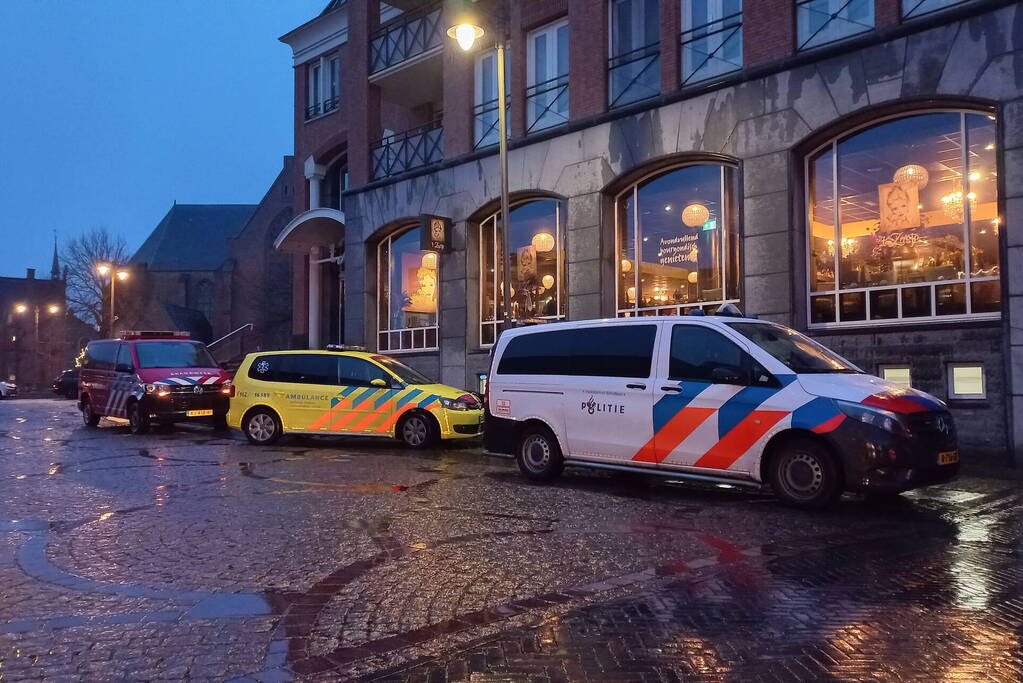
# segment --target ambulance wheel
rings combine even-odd
[[[256,445],[271,445],[282,437],[283,428],[279,418],[275,412],[268,408],[256,408],[249,412],[242,421],[242,429],[249,442]]]
[[[91,402],[87,398],[83,400],[81,407],[81,411],[84,424],[88,427],[92,427],[93,428],[98,426],[100,420],[100,416],[93,413],[91,406]]]
[[[523,431],[516,454],[516,461],[522,474],[532,481],[550,481],[560,476],[564,467],[564,459],[556,438],[550,430],[540,424],[528,427]]]
[[[406,446],[413,449],[423,449],[432,445],[436,439],[436,429],[430,417],[423,414],[414,412],[403,418],[399,423],[396,431],[398,439]]]
[[[773,454],[769,463],[769,481],[776,495],[786,503],[797,507],[818,509],[827,507],[840,497],[843,488],[841,472],[832,455],[824,446],[811,439],[798,438],[787,441]]]
[[[128,404],[128,413],[129,427],[132,434],[139,435],[147,433],[150,428],[150,423],[149,416],[142,411],[138,402],[134,401]]]

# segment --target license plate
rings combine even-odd
[[[938,465],[944,465],[953,464],[959,462],[959,451],[948,451],[938,453]]]
[[[213,409],[206,409],[204,410],[190,410],[186,411],[186,417],[198,417],[213,416]]]

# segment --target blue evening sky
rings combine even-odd
[[[0,238],[4,247],[0,275],[24,276],[25,267],[36,267],[44,275],[49,273],[54,229],[61,240],[98,225],[123,235],[134,252],[176,199],[180,203],[257,203],[280,169],[282,157],[293,150],[293,75],[290,49],[276,38],[319,14],[328,0],[1,0],[0,7]]]

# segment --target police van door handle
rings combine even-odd
[[[662,386],[661,389],[662,391],[673,392],[678,393],[682,391],[682,388],[677,386]]]
[[[626,385],[626,388],[633,389],[642,390],[646,390],[646,385],[641,383],[631,383]]]

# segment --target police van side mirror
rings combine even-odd
[[[711,374],[711,378],[714,383],[741,385],[749,384],[749,378],[739,371],[735,369],[722,366],[719,366],[712,369]]]

